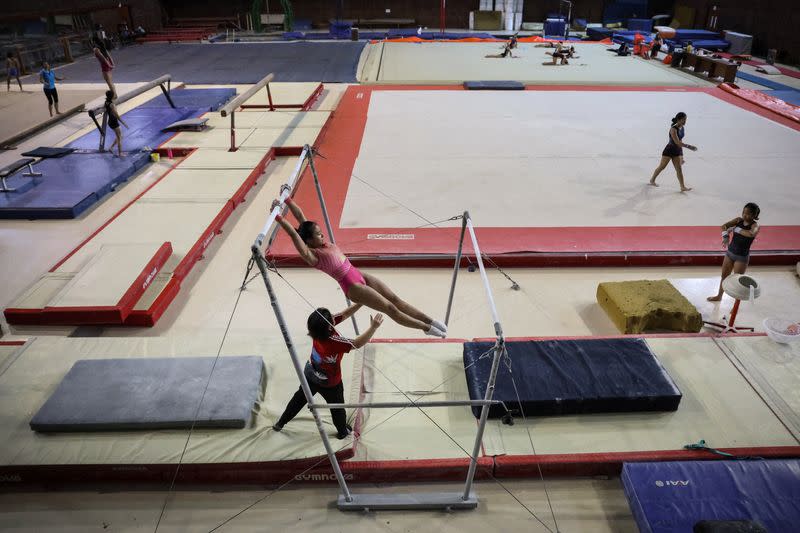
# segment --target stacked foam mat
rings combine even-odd
[[[83,360],[76,362],[52,394],[30,422],[30,428],[40,432],[84,432],[88,431],[211,428],[245,428],[250,424],[253,410],[261,397],[266,379],[263,360],[260,356],[231,356],[227,357],[189,357]]]
[[[503,360],[498,371],[493,399],[502,401],[508,409],[529,416],[539,416],[607,412],[660,411],[676,411],[683,395],[643,339],[593,339],[588,340],[562,340],[516,341],[506,343],[508,358]],[[463,357],[470,399],[484,399],[494,352],[492,342],[469,342],[464,344]],[[501,405],[492,405],[489,412],[489,418],[501,418],[506,412]],[[479,418],[481,407],[472,407],[473,414]]]

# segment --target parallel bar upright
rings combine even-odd
[[[505,340],[493,296],[483,262],[482,256],[469,213],[465,212],[464,216],[466,225],[471,237],[474,251],[486,292],[497,338],[495,346],[491,370],[484,399],[488,401],[492,400],[495,387],[497,371],[500,359],[505,351]],[[477,460],[489,412],[489,404],[484,404],[481,410],[479,425],[471,457],[463,495],[465,500],[471,496],[471,490],[477,465]]]
[[[314,163],[313,149],[308,145],[304,145],[304,149],[308,154],[308,160],[322,212],[329,238],[332,244],[336,243],[324,197]],[[356,336],[360,334],[355,315],[351,315],[351,319]],[[345,293],[346,302],[349,308],[351,302]]]
[[[468,213],[464,212],[462,219],[462,225],[459,239],[458,246],[453,273],[445,317],[445,326],[449,325],[449,320],[456,284],[459,269],[462,255],[463,244],[466,228]]]

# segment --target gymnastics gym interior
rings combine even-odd
[[[796,2],[725,0],[381,0],[64,0],[60,3],[7,0],[0,14],[0,41],[8,90],[0,88],[0,414],[0,529],[8,531],[399,531],[698,532],[797,532],[800,519],[800,48]],[[304,367],[313,348],[306,321],[319,307],[341,312],[350,302],[332,277],[307,265],[276,217],[293,223],[292,202],[361,270],[447,328],[445,339],[384,319],[371,341],[342,357],[343,404],[352,433],[341,439],[321,395],[280,430],[273,427],[296,390],[311,394]],[[364,307],[336,327],[339,334],[352,340],[369,329],[374,310]],[[653,186],[650,179],[662,160],[666,165]],[[683,144],[683,156],[665,154]]]

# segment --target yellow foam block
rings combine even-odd
[[[641,333],[645,331],[664,331],[699,332],[702,326],[702,318],[697,309],[667,280],[637,280],[633,281],[599,283],[597,290],[597,301],[622,333]]]

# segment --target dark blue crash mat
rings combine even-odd
[[[493,399],[504,401],[509,410],[516,410],[528,416],[559,415],[608,412],[676,411],[682,394],[643,339],[590,339],[578,340],[515,341],[506,343],[511,370],[502,359],[498,371]],[[470,342],[465,344],[463,353],[467,384],[471,399],[484,399],[492,361],[492,342]],[[500,404],[490,407],[489,418],[500,418],[506,413]],[[480,407],[472,407],[473,413],[479,418]]]
[[[698,532],[711,533],[744,532],[795,533],[800,531],[800,459],[781,460],[697,461],[641,463],[625,463],[622,472],[623,486],[640,533],[683,533]]]
[[[115,157],[108,153],[88,153],[74,152],[59,158],[43,160],[33,165],[34,171],[43,173],[41,177],[24,177],[27,168],[21,169],[7,179],[10,188],[16,188],[16,192],[0,193],[0,219],[66,219],[75,218],[105,195],[111,192],[121,183],[126,181],[149,162],[149,153],[141,152],[128,153],[124,158]]]
[[[261,398],[265,380],[263,359],[259,356],[227,356],[223,357],[187,357],[81,360],[76,362],[30,423],[31,429],[41,432],[77,432],[90,431],[205,428],[245,428],[252,422],[254,408]]]
[[[202,112],[217,111],[231,100],[236,94],[236,90],[232,88],[210,88],[208,89],[177,89],[170,91],[170,96],[175,106],[179,108],[196,108]],[[140,105],[139,108],[170,108],[169,103],[163,93],[162,93]]]

